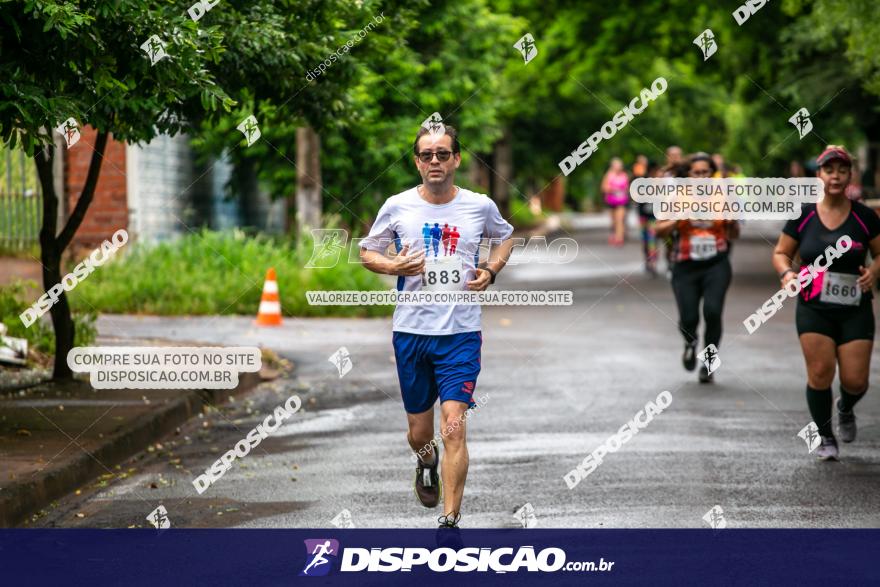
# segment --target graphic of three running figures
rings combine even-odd
[[[425,222],[422,231],[425,247],[426,261],[433,249],[435,260],[439,255],[440,244],[442,243],[443,247],[444,256],[452,255],[456,253],[457,246],[460,236],[456,226],[450,228],[448,223],[444,223],[442,230],[436,221],[431,228],[430,222]],[[425,283],[425,275],[422,274],[423,286]]]

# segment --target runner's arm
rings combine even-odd
[[[741,230],[740,223],[734,220],[729,222],[727,226],[727,234],[728,240],[733,240],[739,238]]]
[[[425,268],[425,257],[424,250],[418,250],[409,254],[409,245],[405,245],[395,257],[389,257],[380,252],[364,248],[360,248],[360,257],[365,267],[376,273],[392,275],[414,276],[423,273]]]
[[[678,221],[676,220],[658,220],[655,224],[655,233],[657,237],[665,237],[671,234],[674,230]]]
[[[872,289],[874,284],[880,277],[880,235],[868,242],[872,257],[872,263],[866,268],[860,268],[861,276],[857,279],[862,291],[868,291]]]
[[[798,248],[798,241],[792,237],[783,233],[780,236],[773,253],[772,260],[773,266],[780,278],[783,288],[789,280],[797,277],[797,272],[791,267]]]
[[[506,264],[515,245],[515,241],[511,238],[508,238],[495,247],[491,247],[488,260],[483,264],[483,267],[490,269],[497,275]],[[476,274],[476,279],[468,282],[468,289],[479,291],[485,290],[491,283],[492,279],[491,273],[483,268],[478,268]]]

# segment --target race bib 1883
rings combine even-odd
[[[436,257],[432,260],[426,261],[425,272],[422,289],[426,291],[437,291],[458,290],[462,289],[465,276],[461,256],[455,255],[443,257]]]

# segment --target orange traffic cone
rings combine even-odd
[[[267,272],[256,321],[256,325],[263,326],[279,326],[282,322],[281,310],[279,298],[279,292],[274,268],[269,268]]]

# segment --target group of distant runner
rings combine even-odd
[[[841,146],[829,146],[816,159],[817,175],[825,184],[825,197],[816,204],[804,205],[799,218],[786,222],[771,258],[783,286],[802,275],[807,265],[818,271],[797,302],[797,329],[807,368],[806,400],[822,442],[815,452],[823,459],[835,459],[839,453],[832,425],[832,379],[839,368],[841,388],[836,405],[839,439],[851,443],[856,435],[854,407],[867,391],[874,327],[871,287],[880,276],[880,219],[874,211],[846,196],[852,176],[853,157]],[[405,292],[432,289],[483,291],[491,286],[511,255],[513,229],[489,197],[455,186],[454,179],[462,158],[456,129],[448,125],[436,132],[421,127],[413,144],[413,161],[423,183],[386,199],[360,249],[364,266],[371,271],[397,276],[397,288]],[[443,503],[440,528],[458,528],[469,459],[466,441],[466,412],[475,406],[473,396],[480,371],[482,339],[479,305],[399,305],[394,312],[392,339],[401,394],[408,421],[406,439],[417,460],[413,489],[420,503],[431,509]],[[726,220],[656,220],[649,206],[638,206],[647,272],[657,274],[658,240],[666,243],[671,281],[679,313],[679,329],[684,339],[683,366],[695,370],[700,316],[704,319],[703,347],[720,347],[724,302],[732,277],[730,258],[731,242],[739,236],[739,222]],[[680,148],[669,147],[662,167],[640,156],[633,167],[634,177],[679,177],[706,178],[742,175],[736,167],[727,167],[722,156],[698,152],[684,158]],[[621,160],[615,158],[600,185],[612,214],[611,245],[624,244],[629,178]],[[844,235],[853,243],[831,266],[819,267],[818,258]],[[488,259],[480,262],[476,244],[486,237],[502,244],[491,248]],[[440,399],[442,446],[434,440],[434,406]],[[699,372],[699,381],[711,383],[713,376],[704,363]],[[874,262],[866,261],[869,250]]]
[[[823,200],[803,206],[799,218],[786,221],[771,258],[783,288],[796,278],[809,283],[801,289],[796,309],[796,326],[807,369],[806,399],[821,440],[815,452],[822,460],[837,459],[839,449],[832,425],[832,412],[835,405],[838,417],[837,434],[843,442],[852,442],[857,434],[854,407],[867,390],[875,327],[872,287],[880,277],[880,216],[861,202],[861,182],[855,179],[855,161],[843,146],[829,145],[815,160],[816,174],[826,186]],[[679,313],[679,329],[685,341],[682,362],[686,370],[695,370],[701,306],[704,323],[703,347],[720,347],[725,296],[732,279],[730,256],[732,241],[740,235],[739,222],[727,220],[655,220],[651,204],[637,204],[646,271],[653,276],[657,275],[658,239],[665,244],[669,274]],[[744,177],[737,166],[726,166],[722,155],[698,152],[683,158],[680,147],[668,147],[665,164],[660,166],[639,155],[629,175],[618,157],[612,160],[600,186],[611,215],[610,245],[623,245],[630,177],[679,177],[702,178]],[[830,264],[816,262],[843,237],[851,238],[852,246]],[[789,173],[793,178],[806,176],[805,167],[793,161]],[[712,382],[713,376],[704,362],[699,371],[699,382]],[[830,384],[839,370],[840,392],[835,404]]]

